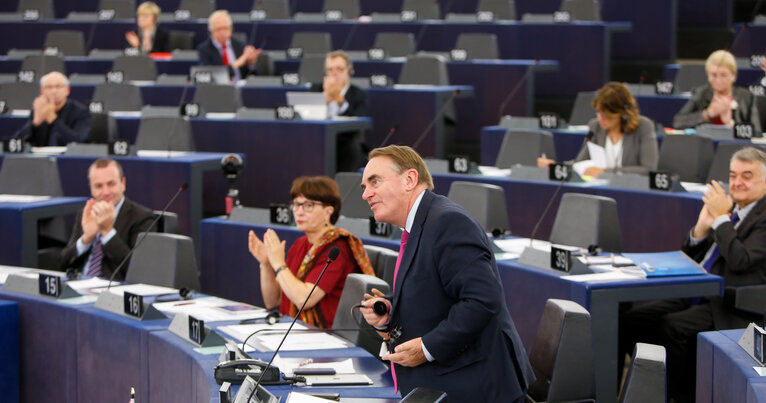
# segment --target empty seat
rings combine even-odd
[[[359,0],[325,0],[323,7],[323,12],[338,10],[342,12],[344,19],[355,19],[359,17],[360,13]]]
[[[393,276],[398,256],[398,252],[394,250],[382,247],[369,245],[365,245],[365,249],[370,260],[373,268],[377,277],[385,281],[389,286],[393,286]]]
[[[548,299],[546,303],[529,357],[532,366],[537,379],[528,388],[528,397],[537,402],[547,401],[554,402],[595,401],[595,382],[593,368],[591,325],[589,312],[575,302],[558,299]]]
[[[23,13],[29,10],[38,10],[40,19],[52,19],[56,18],[53,5],[53,0],[19,0],[17,10],[19,13]]]
[[[190,13],[190,19],[204,19],[208,18],[211,13],[215,10],[215,5],[214,0],[181,0],[177,10],[188,10]]]
[[[58,52],[66,56],[85,56],[86,54],[84,36],[81,31],[67,30],[52,30],[47,33],[44,45],[44,48],[57,48]]]
[[[243,107],[238,109],[235,115],[235,119],[263,120],[272,120],[276,119],[275,112],[274,108],[249,108]]]
[[[477,12],[482,12],[486,11],[491,12],[496,20],[516,20],[517,17],[514,0],[480,0],[477,8]]]
[[[265,12],[267,19],[290,19],[292,15],[288,0],[255,0],[252,7],[253,10],[261,10]]]
[[[118,134],[116,120],[114,116],[112,116],[107,113],[91,113],[91,127],[87,142],[101,144],[105,144],[118,139]]]
[[[695,88],[703,85],[707,83],[707,75],[704,62],[686,62],[681,63],[675,79],[675,87],[678,91],[683,92],[691,91]]]
[[[325,56],[323,55],[316,54],[314,55],[304,56],[301,60],[298,73],[302,82],[317,83],[322,83],[324,78],[325,68]]]
[[[441,12],[439,3],[433,0],[404,0],[401,10],[404,11],[414,11],[417,15],[417,19],[421,20],[434,19],[441,19]]]
[[[341,214],[346,217],[359,218],[369,218],[372,214],[368,202],[362,199],[362,190],[360,186],[362,179],[362,174],[359,172],[337,172],[334,178],[339,188],[339,192],[341,196],[342,204]]]
[[[481,33],[461,33],[458,37],[455,48],[466,50],[470,59],[499,59],[499,51],[497,42],[497,38],[495,34]]]
[[[95,85],[103,83],[107,80],[104,74],[84,74],[72,73],[69,78],[70,85]]]
[[[736,143],[728,143],[722,142],[717,145],[710,167],[707,177],[706,182],[710,182],[712,180],[728,183],[731,157],[737,151],[746,146],[747,145]]]
[[[622,238],[617,208],[615,200],[607,197],[575,193],[566,193],[562,197],[556,217],[551,231],[550,242],[556,244],[560,244],[587,248],[592,245],[599,246],[603,251],[616,252],[622,252]]]
[[[375,41],[372,48],[378,48],[383,49],[388,57],[405,57],[414,54],[416,50],[415,38],[414,34],[405,32],[379,32],[376,36]]]
[[[449,80],[445,63],[440,56],[425,54],[409,55],[403,66],[399,77],[398,84],[442,85],[449,85]]]
[[[40,95],[40,87],[37,81],[29,83],[23,82],[11,82],[0,85],[0,101],[5,101],[7,106],[11,110],[17,109],[26,110],[31,109],[35,98]]]
[[[63,196],[63,194],[57,162],[55,158],[47,157],[41,157],[19,156],[7,155],[4,160],[0,169],[0,193],[11,194],[29,195],[50,196],[54,197]]]
[[[178,116],[154,116],[152,117],[142,117],[140,122],[135,144],[138,150],[161,150],[184,151],[194,151],[194,141],[192,136],[190,124],[187,118]]]
[[[194,31],[169,30],[168,45],[169,50],[173,51],[177,49],[186,50],[190,50],[194,49]]]
[[[666,352],[664,347],[658,345],[643,343],[636,343],[633,354],[631,363],[624,383],[618,399],[620,403],[666,402]]]
[[[155,61],[149,55],[141,55],[131,56],[123,55],[117,57],[113,64],[112,71],[121,71],[124,75],[124,80],[147,81],[154,81],[157,76],[157,70]]]
[[[529,130],[509,129],[505,134],[499,151],[495,165],[499,168],[504,169],[510,168],[518,164],[525,166],[537,166],[537,158],[544,154],[549,158],[556,160],[556,156],[554,144],[553,135],[549,132],[541,130]]]
[[[290,45],[290,48],[301,48],[303,51],[303,55],[324,55],[332,50],[331,37],[329,33],[325,32],[294,32]]]
[[[241,93],[239,88],[231,85],[211,84],[201,85],[196,86],[193,102],[199,104],[205,112],[220,113],[235,113],[242,105]]]
[[[335,333],[373,354],[379,354],[382,339],[364,319],[359,309],[352,309],[364,298],[364,293],[372,293],[373,287],[384,293],[389,293],[390,287],[386,282],[376,277],[359,273],[351,273],[346,278],[342,294],[338,304],[335,318],[332,325],[332,329],[360,329],[358,330],[337,330]]]
[[[131,283],[141,283],[176,288],[185,288],[199,291],[200,287],[193,242],[190,237],[174,234],[149,232],[140,234],[136,242],[141,242],[135,250],[130,260],[125,280]]]
[[[66,68],[63,59],[57,55],[29,55],[24,58],[21,66],[20,71],[31,70],[35,72],[35,79],[39,79],[44,75],[54,71],[60,72],[66,75]]]
[[[593,106],[593,101],[597,93],[593,92],[578,92],[570,115],[569,122],[570,125],[587,125],[589,121],[595,117],[596,112]]]
[[[658,162],[658,170],[679,175],[681,181],[696,182],[700,183],[705,181],[707,177],[713,157],[714,149],[713,141],[709,138],[697,136],[673,135],[669,135],[664,138],[660,150]]]
[[[504,232],[509,229],[505,194],[503,189],[496,185],[482,183],[462,181],[454,181],[450,186],[448,198],[466,209],[471,216],[481,225],[485,232],[492,232],[498,229]]]
[[[126,83],[103,83],[96,85],[93,96],[93,102],[103,102],[104,110],[109,111],[140,111],[144,104],[140,88],[136,86]]]
[[[176,106],[162,106],[144,105],[141,109],[141,117],[173,117],[180,116],[180,108]]]
[[[601,21],[601,17],[600,6],[598,0],[563,0],[561,6],[560,10],[569,12],[573,21]]]
[[[539,118],[533,117],[525,117],[505,115],[499,120],[498,126],[503,128],[524,129],[540,129]]]
[[[136,8],[134,0],[100,0],[99,10],[115,10],[115,18],[120,19],[125,19],[134,18],[136,14]]]

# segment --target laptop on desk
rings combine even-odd
[[[287,92],[286,94],[287,104],[293,107],[299,114],[302,120],[327,120],[327,107],[324,93],[318,92],[305,92]]]

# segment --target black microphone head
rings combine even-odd
[[[588,245],[587,249],[589,254],[594,255],[594,256],[597,255],[602,252],[602,250],[598,245],[592,244],[590,245]]]
[[[335,246],[329,251],[328,256],[328,260],[333,261],[338,257],[340,253],[340,249],[336,246]]]
[[[189,183],[188,182],[184,182],[180,187],[179,189],[180,191],[184,191],[188,189],[189,185]]]
[[[586,141],[590,141],[592,140],[594,136],[594,132],[593,131],[589,131],[586,136]]]
[[[385,315],[388,311],[388,307],[387,306],[384,302],[380,301],[376,301],[373,305],[373,311],[374,311],[376,315],[381,316]]]
[[[505,232],[501,229],[496,227],[491,230],[491,232],[492,236],[496,238],[501,236]]]
[[[184,287],[183,287],[179,289],[179,295],[181,299],[186,300],[192,298],[194,295],[194,290]]]

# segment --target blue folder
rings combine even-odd
[[[706,274],[706,270],[693,260],[681,251],[668,251],[670,252],[647,253],[625,253],[622,255],[633,261],[636,265],[644,270],[648,277],[675,276],[697,275]]]

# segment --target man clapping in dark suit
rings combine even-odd
[[[417,386],[446,392],[451,402],[524,402],[527,387],[535,378],[519,336],[507,308],[498,269],[487,237],[480,225],[461,207],[445,197],[432,193],[433,182],[422,158],[410,147],[393,145],[371,151],[363,175],[363,197],[369,204],[376,220],[404,227],[400,250],[394,274],[393,294],[384,296],[374,289],[375,296],[367,294],[361,310],[366,321],[389,338],[389,353],[381,358],[391,361],[394,381],[404,396]],[[377,316],[371,308],[378,300],[388,305],[387,314]]]
[[[88,171],[88,177],[92,198],[86,202],[84,209],[78,213],[72,235],[67,246],[60,255],[60,266],[62,270],[70,268],[80,270],[85,274],[101,277],[109,277],[135,244],[137,236],[142,232],[148,232],[153,218],[152,211],[130,200],[125,197],[126,181],[121,167],[117,161],[103,158],[93,162]],[[123,279],[125,270],[114,278]]]
[[[233,25],[231,17],[226,10],[215,10],[208,19],[208,27],[210,34],[210,38],[200,44],[197,48],[200,65],[228,66],[230,75],[234,81],[244,78],[249,74],[257,74],[255,63],[262,50],[246,44],[232,37]]]

